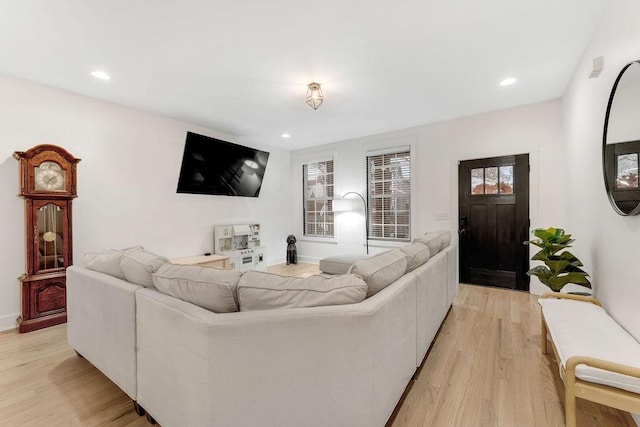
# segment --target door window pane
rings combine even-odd
[[[484,194],[484,168],[476,168],[471,170],[471,194],[476,195],[480,194]]]
[[[500,194],[513,194],[513,188],[514,184],[513,177],[513,165],[507,166],[501,166],[499,169],[499,190]]]
[[[485,169],[485,194],[498,194],[498,167],[489,167]]]

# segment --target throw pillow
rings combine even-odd
[[[305,278],[287,277],[268,273],[253,271],[247,271],[240,279],[237,290],[240,311],[266,310],[270,309],[310,307],[359,303],[364,300],[367,290],[367,285],[362,279],[353,275],[327,276],[316,275]]]
[[[386,287],[405,274],[407,265],[407,259],[402,251],[398,249],[394,249],[362,260],[356,261],[351,268],[349,272],[360,276],[367,284],[367,297],[370,297]]]
[[[143,249],[142,246],[138,246],[119,250],[113,249],[105,250],[97,252],[91,252],[84,254],[83,260],[85,268],[112,276],[123,280],[127,280],[120,266],[121,259],[124,253],[129,250],[136,250]]]
[[[241,271],[195,266],[177,265],[166,263],[159,268],[153,275],[153,282],[159,291],[198,306],[217,313],[237,312],[238,308],[235,294],[237,285],[242,275]]]
[[[168,262],[168,259],[162,257],[140,248],[136,250],[128,250],[123,253],[120,265],[127,281],[147,287],[154,287],[153,283],[152,274],[156,272],[162,265]]]
[[[417,242],[400,248],[400,250],[404,253],[407,260],[406,272],[412,271],[429,260],[430,256],[430,252],[428,247],[421,243]]]

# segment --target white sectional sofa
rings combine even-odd
[[[304,298],[297,294],[284,303],[287,308],[216,313],[189,302],[194,293],[184,293],[181,299],[152,287],[138,285],[81,267],[70,267],[68,274],[69,343],[122,389],[164,427],[179,426],[384,426],[426,354],[450,306],[457,287],[457,252],[448,232],[423,235],[405,254],[397,249],[353,264],[351,279],[343,278],[341,283],[364,281],[369,292],[375,287],[376,293],[357,303],[304,307]],[[274,281],[273,274],[252,272],[241,276],[234,298],[242,310],[250,293],[242,291],[272,292],[258,283],[263,274],[266,284]],[[274,278],[292,288],[301,285],[300,279]],[[389,285],[384,284],[389,271],[403,269]],[[427,261],[421,246],[427,239],[431,245]],[[335,275],[310,280],[330,282]],[[342,292],[342,286],[333,286],[332,291]],[[268,303],[282,303],[280,296]],[[317,304],[318,295],[310,297]]]
[[[136,363],[136,309],[135,292],[145,288],[106,274],[75,266],[67,268],[67,328],[68,342],[74,349],[108,377],[135,401],[137,392]]]

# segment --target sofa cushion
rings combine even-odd
[[[447,230],[439,230],[436,232],[440,234],[439,235],[441,240],[441,250],[443,250],[450,245],[451,241],[451,232]]]
[[[365,256],[360,254],[349,254],[347,255],[338,255],[324,258],[320,260],[319,265],[319,270],[324,273],[331,274],[346,274],[353,264],[357,261],[361,259],[365,258]]]
[[[154,287],[153,283],[152,274],[156,272],[162,265],[168,262],[168,259],[157,255],[143,249],[139,248],[140,249],[128,250],[123,253],[120,265],[127,281],[147,287]]]
[[[351,267],[350,272],[359,276],[367,283],[367,297],[370,297],[386,287],[405,274],[407,265],[407,259],[404,253],[399,249],[393,249],[356,262]]]
[[[429,248],[430,254],[431,257],[435,256],[442,248],[442,240],[440,236],[440,233],[436,232],[429,232],[422,236],[413,239],[413,243],[421,243],[425,245]]]
[[[274,274],[255,271],[248,271],[242,275],[238,284],[237,291],[240,311],[269,310],[267,309],[310,307],[358,303],[364,300],[367,292],[367,284],[361,279],[354,275],[323,276],[316,275],[305,278],[287,277]]]
[[[416,268],[425,263],[430,257],[430,252],[428,247],[420,242],[416,242],[405,246],[399,249],[405,254],[407,261],[406,273],[412,271]]]
[[[159,291],[198,306],[217,313],[237,312],[238,308],[236,296],[236,288],[242,275],[240,271],[197,266],[177,265],[165,263],[153,275],[153,283]]]
[[[85,253],[83,259],[85,268],[112,276],[126,281],[126,278],[120,264],[123,255],[126,251],[143,249],[141,245],[134,247],[116,250],[117,249],[111,249],[95,252]]]
[[[568,359],[574,356],[586,356],[640,368],[640,344],[605,312],[603,308],[591,303],[562,299],[539,299],[548,328],[564,368]],[[640,393],[640,379],[579,364],[576,368],[576,377],[582,380],[614,387],[636,393]]]

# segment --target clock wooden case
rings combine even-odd
[[[47,144],[34,147],[25,152],[15,152],[14,157],[20,162],[20,196],[25,199],[26,273],[18,279],[21,283],[22,305],[21,316],[17,319],[19,332],[27,332],[66,322],[66,268],[72,264],[72,200],[77,197],[76,182],[76,166],[79,161],[62,147]]]

